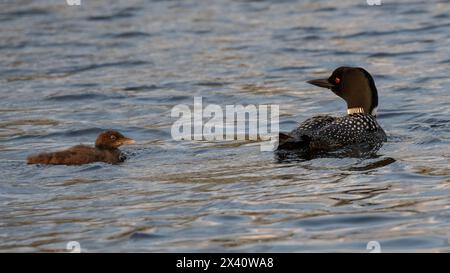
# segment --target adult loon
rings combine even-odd
[[[64,165],[79,165],[97,162],[104,162],[112,164],[120,163],[124,161],[124,157],[118,148],[123,145],[136,143],[135,141],[122,135],[121,133],[111,130],[106,130],[98,135],[94,147],[83,145],[77,145],[66,150],[48,153],[43,153],[36,155],[32,155],[27,158],[28,164],[41,164]]]
[[[278,151],[289,150],[295,150],[309,155],[325,153],[332,153],[349,149],[353,152],[362,148],[364,152],[358,154],[361,155],[369,153],[373,154],[381,148],[383,142],[387,141],[387,136],[376,120],[378,101],[378,95],[376,86],[372,77],[365,69],[358,67],[338,67],[328,79],[319,79],[308,81],[308,83],[324,88],[330,89],[337,95],[345,100],[347,104],[347,115],[342,117],[334,117],[326,115],[316,116],[308,119],[299,125],[299,127],[289,133],[280,133]]]

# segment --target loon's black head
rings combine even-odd
[[[95,146],[100,149],[106,149],[110,150],[115,149],[123,145],[130,144],[134,144],[135,142],[133,139],[125,137],[120,133],[116,131],[112,130],[106,130],[98,135],[97,140],[96,138]]]
[[[348,113],[353,113],[362,112],[371,114],[376,117],[376,115],[378,104],[378,95],[376,86],[372,77],[365,69],[357,67],[338,67],[328,79],[320,79],[308,81],[308,83],[321,87],[331,89],[335,94],[344,99],[347,103]]]

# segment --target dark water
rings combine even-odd
[[[384,1],[380,7],[368,6],[365,1],[200,1],[82,1],[81,7],[68,7],[64,0],[30,1],[0,0],[0,251],[64,251],[67,242],[76,240],[85,251],[316,251],[324,252],[347,251],[365,252],[368,241],[379,241],[383,251],[450,251],[450,106],[450,1]],[[176,142],[170,136],[172,106],[182,103],[192,105],[194,96],[203,96],[205,103],[226,104],[280,104],[280,126],[282,130],[291,130],[298,121],[319,113],[344,113],[345,104],[330,92],[307,85],[306,80],[327,75],[340,65],[363,66],[374,75],[380,95],[379,121],[390,137],[379,153],[379,157],[370,159],[324,159],[278,163],[271,152],[260,152],[258,144],[247,142],[216,143],[196,141]],[[131,158],[122,165],[93,164],[75,167],[57,166],[27,166],[24,159],[30,153],[63,148],[80,143],[92,143],[98,133],[105,128],[114,128],[137,140],[138,144],[124,148]]]

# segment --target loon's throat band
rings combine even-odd
[[[348,115],[349,115],[357,113],[364,113],[364,109],[361,107],[354,107],[356,108],[351,108],[347,109],[347,111]]]

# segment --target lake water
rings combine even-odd
[[[78,241],[84,251],[99,252],[185,252],[209,251],[232,252],[340,252],[344,251],[367,252],[368,241],[378,241],[383,252],[407,251],[450,252],[450,1],[383,0],[381,6],[368,6],[365,0],[325,1],[201,1],[92,1],[82,0],[81,6],[68,6],[64,0],[0,0],[0,251],[65,251],[67,242]],[[362,66],[374,76],[380,95],[379,122],[388,134],[388,141],[373,159],[325,158],[303,161],[279,162],[272,152],[261,152],[257,142],[174,141],[171,137],[171,109],[178,104],[192,105],[194,96],[202,96],[205,104],[275,104],[280,106],[280,129],[288,132],[300,121],[317,114],[345,115],[345,103],[329,91],[309,85],[304,81],[329,75],[333,69],[341,65]],[[139,141],[136,145],[123,147],[130,158],[121,165],[95,164],[80,166],[29,166],[24,159],[31,153],[61,149],[80,143],[92,144],[99,131],[112,127]]]

